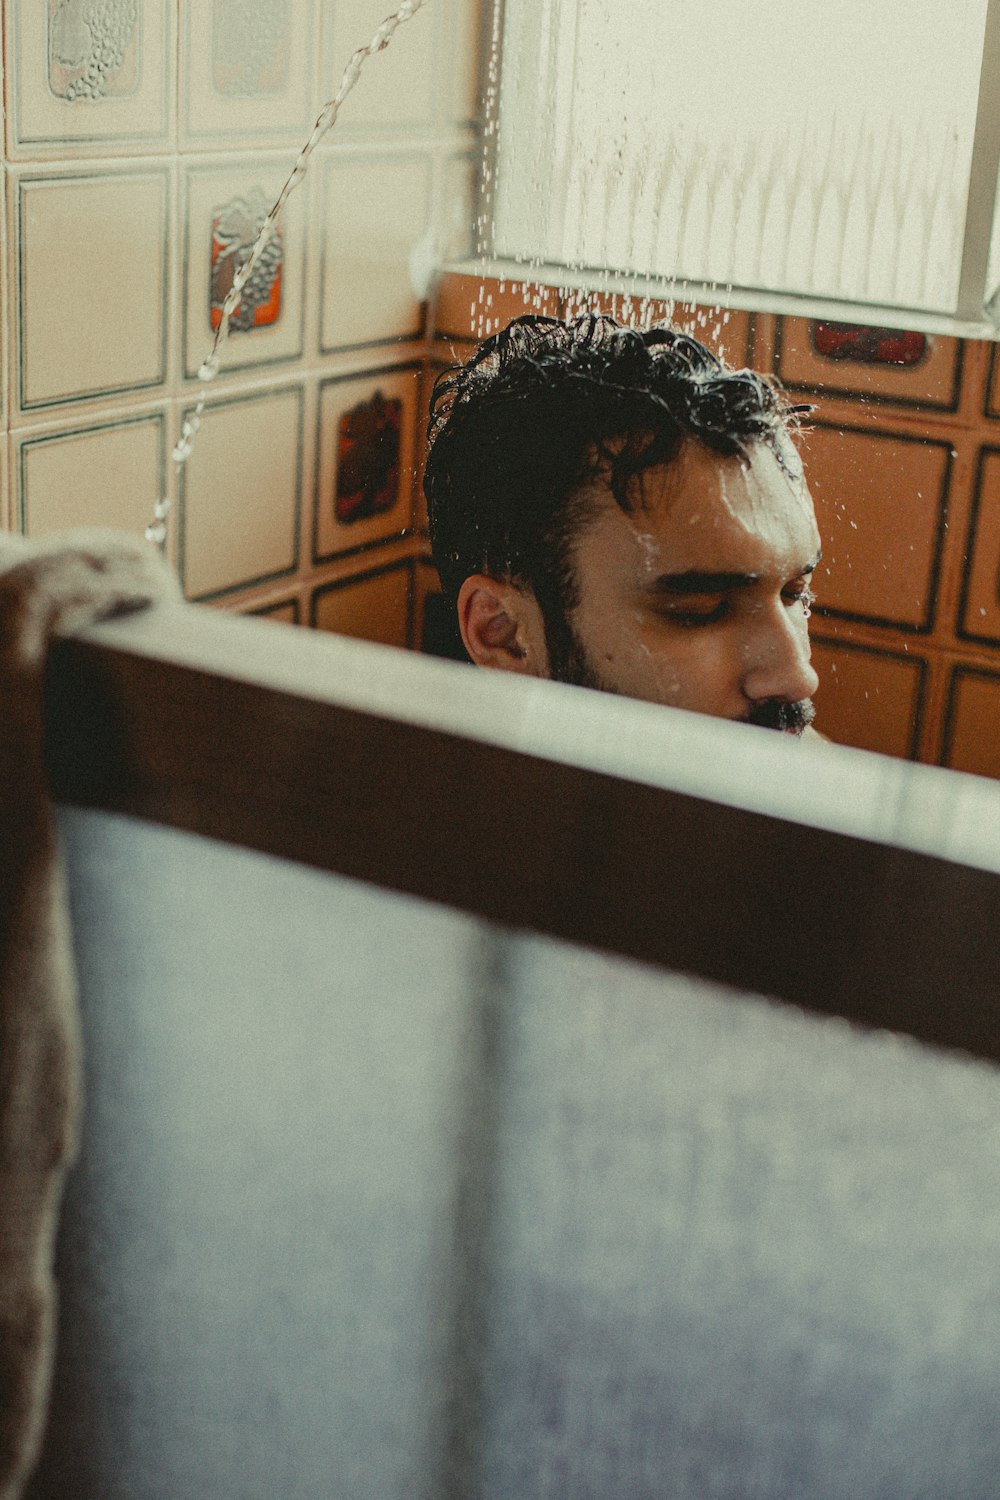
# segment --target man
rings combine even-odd
[[[425,485],[435,563],[469,657],[477,665],[542,676],[802,735],[815,716],[810,698],[819,683],[811,663],[807,621],[820,545],[813,507],[791,435],[802,407],[787,407],[768,382],[750,371],[731,372],[700,342],[663,327],[636,332],[608,317],[588,316],[569,322],[527,315],[484,343],[466,366],[440,376],[432,397]]]

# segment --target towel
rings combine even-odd
[[[127,535],[102,531],[68,533],[41,544],[0,533],[0,1500],[17,1500],[34,1464],[43,1432],[54,1345],[56,1296],[52,1264],[62,1186],[77,1147],[81,1105],[81,1054],[69,912],[53,808],[47,786],[44,749],[44,677],[49,644],[55,635],[71,634],[101,619],[143,608],[152,601],[179,597],[177,583],[155,549]]]

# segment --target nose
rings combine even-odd
[[[812,697],[820,682],[810,660],[810,646],[807,627],[797,606],[790,607],[779,599],[771,606],[761,609],[745,644],[742,684],[743,693],[751,704],[772,700],[792,702]]]

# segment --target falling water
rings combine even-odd
[[[507,0],[503,57],[504,112],[502,181],[490,184],[490,202],[499,208],[500,257],[523,268],[525,306],[538,304],[544,267],[565,267],[559,293],[575,311],[607,299],[612,290],[634,319],[674,312],[679,294],[721,304],[700,323],[721,332],[734,287],[932,311],[951,306],[965,214],[965,166],[975,120],[975,89],[961,88],[985,13],[983,0],[961,0],[952,26],[887,72],[856,46],[833,67],[793,3],[775,5],[772,26],[732,31],[743,10],[736,0],[726,0],[713,10],[712,37],[695,31],[694,11],[659,0],[635,0],[627,25],[609,0]],[[905,20],[903,0],[894,0],[891,20],[864,23],[889,34]]]
[[[369,43],[354,52],[345,69],[337,92],[324,106],[277,199],[263,220],[249,256],[237,272],[221,310],[221,316],[210,351],[198,372],[198,379],[207,384],[218,376],[221,354],[229,335],[232,319],[244,290],[272,238],[278,218],[289,196],[302,181],[314,150],[335,124],[342,105],[356,84],[368,58],[389,45],[398,27],[410,19],[426,4],[428,0],[402,0],[399,8],[380,25]],[[171,454],[179,474],[191,456],[204,413],[207,398],[203,392],[194,411],[184,421],[180,439]],[[146,531],[146,540],[165,547],[171,501],[163,495],[155,506],[153,521]]]

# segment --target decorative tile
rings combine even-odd
[[[1000,645],[1000,449],[984,448],[980,451],[974,485],[968,539],[963,558],[963,572],[958,631],[959,637]]]
[[[1000,777],[1000,734],[996,731],[1000,720],[1000,672],[958,667],[952,675],[946,712],[942,763],[954,769],[984,776]]]
[[[814,613],[900,628],[908,632],[925,633],[932,629],[952,467],[950,444],[901,431],[860,429],[816,423],[802,444],[807,477],[815,501],[824,554],[816,585],[818,600]]]
[[[399,27],[387,48],[367,59],[360,79],[343,106],[337,128],[349,134],[362,129],[367,136],[381,129],[395,130],[404,125],[429,125],[433,117],[435,95],[439,87],[438,52],[434,37],[440,23],[432,3]],[[327,98],[336,94],[344,69],[357,49],[366,46],[394,7],[383,0],[339,0],[327,9],[328,22],[324,72]]]
[[[237,170],[191,167],[186,174],[186,257],[184,269],[185,375],[194,378],[209,350],[221,317],[221,307],[235,275],[248,258],[262,222],[279,193],[286,174],[283,169],[242,164]],[[279,225],[240,301],[221,360],[224,371],[297,358],[303,347],[304,258],[306,197],[294,193],[287,202]]]
[[[324,233],[321,290],[321,346],[324,353],[388,341],[419,338],[423,329],[423,307],[434,266],[433,236],[428,222],[430,203],[430,159],[424,154],[356,157],[335,152],[325,160],[323,225]]]
[[[141,26],[139,0],[111,0],[99,7],[82,0],[49,0],[48,35],[49,89],[56,97],[67,101],[86,100],[93,102],[132,96],[138,87]]]
[[[903,758],[914,758],[919,741],[927,665],[919,657],[870,647],[813,638],[813,664],[821,680],[815,700],[817,712],[816,727],[824,735],[839,743]]]
[[[834,394],[931,410],[956,411],[959,400],[963,347],[959,339],[850,324],[820,323],[798,318],[780,318],[777,325],[774,371],[791,391]]]
[[[71,176],[21,176],[16,185],[17,337],[18,408],[24,413],[64,403],[156,387],[166,379],[169,208],[167,169]]]
[[[311,622],[316,628],[394,646],[405,647],[409,644],[412,579],[412,562],[407,560],[345,580],[339,580],[315,589],[312,601]]]
[[[420,371],[387,370],[359,377],[326,381],[321,387],[317,466],[317,492],[314,523],[314,556],[316,561],[405,532],[412,524],[413,467]]]
[[[162,410],[142,416],[131,416],[70,428],[23,434],[17,439],[15,467],[20,530],[33,537],[77,527],[106,526],[143,535],[164,489],[166,451],[166,413]]]
[[[182,536],[181,573],[187,598],[206,599],[295,572],[297,564],[303,452],[303,391],[297,386],[215,402],[207,407],[193,452],[181,479]]]
[[[142,145],[147,151],[168,145],[173,46],[173,7],[165,0],[15,0],[7,7],[9,18],[8,66],[11,83],[11,148],[18,154],[49,148],[66,155],[112,143]]]
[[[226,301],[233,288],[236,277],[250,257],[268,213],[269,200],[259,187],[255,186],[246,193],[214,207],[211,222],[210,324],[214,333],[221,325]],[[230,332],[235,333],[270,326],[277,322],[281,312],[284,259],[284,231],[277,224],[261,253],[259,261],[230,317]]]
[[[300,138],[316,115],[313,79],[317,27],[316,0],[185,0],[183,44],[185,70],[181,96],[183,138],[195,143]]]
[[[814,320],[809,323],[811,349],[820,357],[834,361],[876,365],[891,368],[912,368],[922,364],[929,353],[929,336],[921,332],[905,332],[892,328]]]

